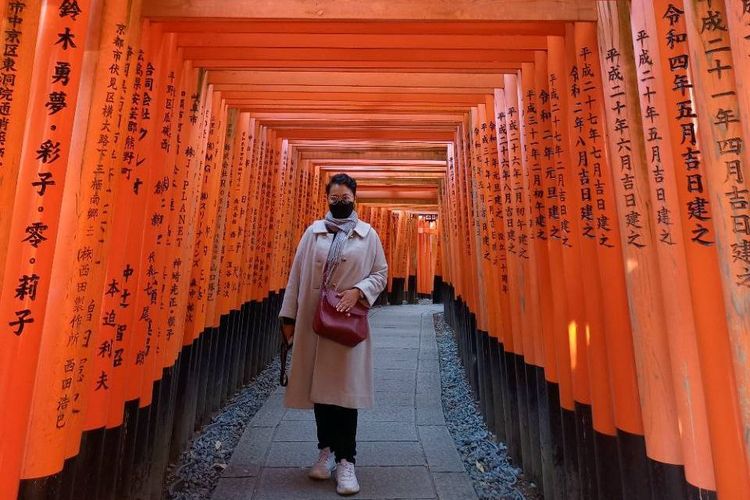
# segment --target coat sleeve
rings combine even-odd
[[[372,228],[371,231],[375,236],[375,257],[373,265],[369,275],[354,286],[362,291],[369,305],[372,306],[380,294],[385,288],[387,284],[388,268],[382,244],[378,234]]]
[[[306,257],[306,252],[311,232],[309,227],[303,235],[297,247],[287,284],[285,290],[281,308],[278,317],[283,318],[296,319],[297,309],[298,309],[299,291],[301,272],[303,261]]]

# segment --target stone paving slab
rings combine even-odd
[[[439,362],[436,355],[435,359],[430,359],[420,358],[418,361],[418,372],[425,372],[434,373],[439,370]]]
[[[441,381],[439,373],[423,371],[418,371],[416,379],[416,389],[417,393],[431,392],[440,393]]]
[[[370,441],[419,441],[417,433],[416,427],[396,422],[370,422],[366,425],[362,425],[358,426],[357,435],[357,442]],[[314,421],[283,421],[279,423],[278,430],[274,436],[274,441],[292,441],[310,443],[317,443],[316,433],[316,429]]]
[[[375,406],[415,406],[415,395],[413,391],[375,391]]]
[[[314,414],[313,410],[299,409],[295,409],[291,408],[286,411],[283,415],[282,420],[290,420],[294,421],[301,420],[314,421]]]
[[[273,393],[250,421],[250,426],[256,426],[260,427],[267,426],[274,427],[278,422],[281,417],[285,414],[286,410],[283,405],[283,394]]]
[[[419,348],[389,347],[376,347],[374,354],[374,359],[383,358],[387,358],[407,362],[413,361],[414,359],[418,357],[419,352]]]
[[[359,410],[359,422],[413,422],[415,414],[415,408],[407,406],[386,406],[378,407],[376,406],[371,409]],[[314,421],[314,414],[313,410],[289,409],[283,415],[282,420],[287,421]],[[262,422],[266,422],[265,418]]]
[[[410,386],[416,383],[416,376],[417,372],[416,369],[406,368],[394,368],[388,369],[381,367],[379,367],[374,370],[374,377],[375,381],[390,380],[396,380],[406,385]]]
[[[414,391],[415,382],[411,380],[407,381],[395,379],[379,379],[376,377],[374,381],[374,388],[376,392],[406,391]]]
[[[357,474],[362,490],[351,498],[370,499],[435,499],[437,496],[431,475],[425,467],[357,467]],[[334,480],[316,481],[308,480],[306,468],[266,468],[263,473],[251,498],[259,500],[330,499],[341,498],[335,491]]]
[[[433,479],[439,500],[475,500],[477,496],[469,478],[465,472],[449,472],[447,473],[433,473]]]
[[[418,433],[429,467],[432,472],[465,472],[464,465],[446,426],[418,426]]]
[[[386,406],[384,407],[374,407],[373,409],[361,410],[359,412],[359,422],[399,422],[410,423],[414,421],[415,412],[415,408],[411,407],[395,406]]]
[[[431,408],[417,408],[416,415],[416,422],[418,426],[431,425],[446,425],[444,415],[441,408]]]
[[[426,465],[424,453],[419,441],[407,441],[403,442],[389,441],[359,441],[357,445],[357,466],[399,466]],[[308,467],[317,457],[317,449],[313,442],[301,447],[299,442],[273,442],[270,447],[263,467]]]
[[[373,345],[376,349],[385,348],[393,349],[400,348],[412,349],[416,350],[420,348],[418,339],[406,338],[396,335],[383,335],[378,332],[373,332],[374,337],[379,335],[381,336],[377,340],[373,340]]]
[[[354,498],[375,499],[473,499],[477,498],[445,423],[440,393],[439,361],[432,315],[442,310],[441,306],[402,305],[378,308],[372,311],[370,318],[374,350],[376,403],[374,409],[360,410],[357,437],[357,473],[362,489]],[[335,481],[312,481],[307,476],[307,469],[317,455],[314,416],[312,410],[287,409],[283,407],[283,388],[278,388],[250,422],[213,495],[213,500],[341,498],[335,493]]]
[[[275,427],[254,427],[248,426],[235,449],[229,464],[229,468],[236,467],[261,466],[264,462],[267,450],[271,444],[276,431]]]
[[[395,359],[384,355],[382,356],[374,356],[374,363],[378,366],[385,369],[417,369],[418,360],[416,356],[409,360]]]
[[[420,409],[436,409],[442,411],[442,403],[441,394],[436,391],[431,391],[427,392],[417,392],[415,396],[417,408]]]
[[[250,496],[255,488],[257,482],[257,478],[234,478],[222,476],[212,496],[213,499],[228,500],[247,500]]]

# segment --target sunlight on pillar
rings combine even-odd
[[[575,321],[571,321],[568,325],[569,348],[570,352],[571,365],[571,369],[575,371],[577,364],[577,325]]]
[[[629,273],[633,272],[638,266],[638,262],[634,259],[629,257],[626,261],[626,272]]]

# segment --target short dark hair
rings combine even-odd
[[[356,180],[350,176],[344,173],[338,173],[330,178],[329,182],[326,186],[326,194],[330,194],[330,190],[333,185],[342,185],[348,187],[356,197],[356,192],[357,184]]]

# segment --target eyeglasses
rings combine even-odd
[[[334,195],[330,195],[332,196],[328,196],[328,200],[331,204],[335,204],[341,202],[348,203],[353,202],[353,198],[351,196],[347,195],[341,197]]]

